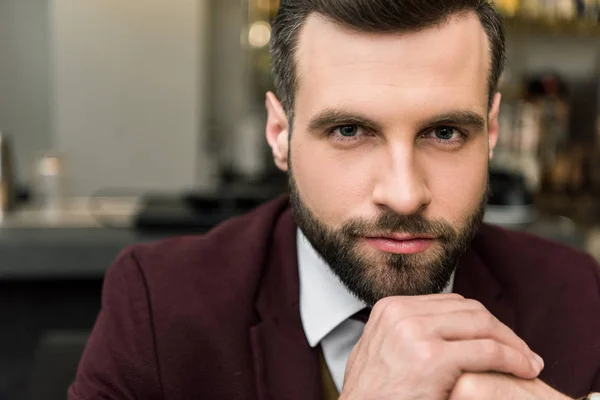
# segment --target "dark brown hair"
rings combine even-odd
[[[488,0],[283,0],[272,26],[271,52],[273,77],[277,94],[291,122],[293,118],[294,97],[298,86],[298,79],[294,55],[298,42],[299,33],[309,15],[316,13],[341,25],[365,32],[397,32],[416,31],[444,23],[453,15],[469,12],[476,13],[489,39],[491,50],[491,70],[489,76],[489,101],[491,105],[505,61],[505,37],[504,28],[501,18]]]

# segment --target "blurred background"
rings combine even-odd
[[[271,89],[268,48],[270,24],[280,2],[269,0],[0,0],[0,399],[62,399],[98,310],[104,273],[120,250],[129,245],[179,234],[204,232],[230,216],[245,212],[285,190],[285,176],[274,169],[264,138],[264,92]],[[495,5],[505,16],[508,29],[508,67],[502,79],[501,139],[491,167],[492,194],[486,215],[487,222],[544,236],[600,256],[600,0],[496,0]]]

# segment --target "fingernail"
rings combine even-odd
[[[535,358],[542,368],[544,368],[544,359],[538,355],[536,353]]]
[[[539,371],[541,371],[544,367],[544,362],[542,358],[537,354],[532,352],[532,356],[533,361],[532,363],[534,367],[535,368]]]

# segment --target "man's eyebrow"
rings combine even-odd
[[[319,131],[324,129],[342,125],[357,125],[376,131],[381,131],[381,125],[378,123],[362,115],[343,110],[329,109],[325,109],[309,120],[308,131],[313,132]]]
[[[434,116],[423,121],[422,124],[425,128],[434,126],[447,125],[469,126],[478,130],[482,130],[486,128],[487,121],[485,117],[476,112],[468,110],[458,110],[445,113]]]
[[[381,124],[367,117],[360,114],[339,109],[325,109],[309,120],[308,129],[309,132],[315,132],[341,125],[358,125],[377,132],[381,132],[382,128]],[[423,129],[436,126],[445,125],[468,126],[478,130],[482,130],[486,127],[487,121],[485,117],[476,112],[469,110],[457,110],[444,113],[423,120],[420,124]]]

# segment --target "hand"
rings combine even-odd
[[[449,400],[478,400],[482,399],[491,400],[569,400],[569,398],[558,392],[538,379],[534,380],[525,380],[504,374],[490,373],[465,373],[459,379],[455,387],[450,396]]]
[[[467,300],[456,294],[426,296],[385,298],[376,304],[362,336],[350,355],[346,369],[345,380],[340,399],[346,400],[385,399],[418,399],[447,400],[463,372],[484,372],[493,371],[511,374],[524,379],[536,378],[543,367],[543,363],[513,331],[501,323],[479,303],[473,300]]]

